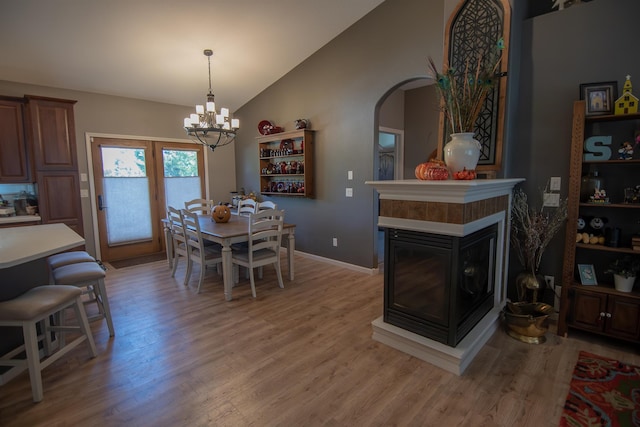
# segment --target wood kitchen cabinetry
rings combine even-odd
[[[16,98],[0,96],[0,183],[29,183],[33,182],[33,178],[32,169],[30,163],[30,155],[28,141],[25,135],[25,100],[22,98]]]
[[[52,223],[64,223],[70,227],[79,234],[83,236],[83,228],[80,193],[77,153],[73,107],[76,101],[49,98],[26,95],[29,116],[30,132],[33,150],[35,175],[38,188],[39,209],[43,224]]]
[[[262,195],[294,196],[312,198],[314,194],[314,185],[313,174],[314,164],[313,159],[314,131],[305,129],[258,137],[260,168],[260,191]]]
[[[633,141],[636,131],[640,131],[640,114],[597,116],[585,116],[585,101],[574,102],[568,201],[568,217],[565,244],[560,313],[558,323],[558,335],[566,335],[570,327],[638,343],[640,342],[640,292],[637,285],[632,292],[619,292],[614,288],[612,275],[605,274],[609,264],[614,260],[629,254],[640,256],[640,252],[632,250],[631,236],[640,230],[640,203],[629,203],[625,198],[625,188],[632,188],[640,183],[640,159],[618,160],[618,149],[623,142]],[[610,231],[618,229],[621,237],[614,243],[605,236],[605,244],[597,244],[577,242],[577,220],[582,217],[588,224],[593,217],[601,218]],[[596,172],[608,199],[595,202],[588,200],[589,192],[581,191],[581,184],[584,188],[590,183],[585,177]],[[582,285],[578,273],[578,264],[594,265],[598,285]],[[607,146],[611,152],[610,156],[598,155],[608,151]],[[585,150],[585,140],[589,139],[589,147]]]

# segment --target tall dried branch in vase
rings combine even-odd
[[[529,207],[526,193],[521,189],[516,189],[513,195],[513,203],[511,213],[511,243],[524,270],[536,275],[545,250],[552,239],[566,222],[567,214],[567,199],[562,199],[558,208],[549,208],[541,207],[538,211]]]

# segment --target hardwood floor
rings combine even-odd
[[[382,314],[383,275],[370,276],[296,255],[296,280],[278,289],[273,269],[266,266],[263,280],[257,280],[257,299],[252,299],[248,280],[242,277],[231,302],[224,301],[221,276],[208,270],[201,295],[195,293],[198,271],[193,272],[189,288],[182,285],[184,265],[172,280],[166,261],[108,271],[107,286],[117,335],[110,340],[105,321],[92,324],[99,357],[89,360],[87,350],[82,345],[43,372],[44,400],[37,405],[32,402],[28,374],[24,373],[0,389],[0,425],[5,426],[336,426],[557,426],[578,352],[584,350],[640,365],[640,355],[631,346],[574,333],[566,340],[548,332],[545,345],[525,345],[498,331],[483,348],[462,377],[454,375],[372,340],[370,322]]]

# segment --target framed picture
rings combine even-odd
[[[582,285],[597,285],[596,273],[593,265],[587,264],[578,264],[578,267],[580,278]]]
[[[617,90],[617,82],[612,82],[590,83],[580,84],[580,99],[586,101],[586,116],[615,114],[614,103],[618,97]]]

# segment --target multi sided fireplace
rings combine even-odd
[[[373,339],[419,358],[458,375],[462,374],[478,352],[498,328],[500,313],[505,303],[509,239],[509,217],[512,187],[523,179],[493,179],[429,181],[405,180],[366,182],[378,191],[380,199],[378,226],[385,229],[385,288],[382,315],[372,321]]]
[[[494,306],[497,224],[492,225],[465,237],[448,236],[391,228],[385,229],[385,274],[384,321],[420,335],[451,346],[457,345],[466,335]]]

